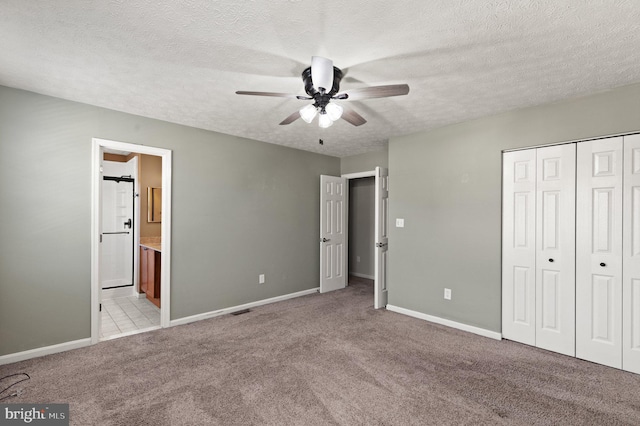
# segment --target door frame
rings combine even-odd
[[[171,227],[171,202],[172,190],[171,186],[172,158],[172,150],[97,138],[92,138],[91,207],[91,338],[91,344],[98,343],[100,331],[100,284],[99,279],[100,261],[99,254],[100,234],[100,213],[101,155],[104,148],[148,155],[158,156],[162,158],[162,183],[163,193],[162,206],[163,216],[161,226],[161,242],[162,246],[161,269],[161,328],[170,327],[170,305]],[[137,214],[139,217],[139,208]]]
[[[348,278],[349,270],[348,266],[349,254],[349,225],[350,213],[349,208],[350,200],[349,181],[353,179],[373,177],[375,181],[376,171],[374,168],[374,170],[368,171],[345,174],[342,174],[341,177],[347,179],[346,190],[346,213],[347,219],[345,225],[345,261],[347,277],[347,286],[348,284]],[[376,285],[375,276],[375,270],[374,273],[374,289]],[[379,224],[375,223],[374,226],[374,235],[375,233],[375,227]],[[374,198],[374,209],[376,201]]]

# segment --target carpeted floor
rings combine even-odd
[[[0,376],[26,371],[32,378],[11,388],[23,391],[20,396],[3,401],[40,403],[69,402],[72,425],[231,425],[235,424],[300,425],[427,425],[530,424],[579,425],[640,424],[640,376],[511,342],[497,341],[374,308],[372,286],[361,282],[340,291],[322,295],[317,294],[253,309],[249,314],[231,315],[104,342],[93,346],[0,367]]]

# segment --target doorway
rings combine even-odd
[[[115,337],[146,331],[150,329],[169,326],[170,317],[171,201],[171,151],[165,149],[93,138],[92,161],[92,214],[91,287],[91,343],[115,336],[101,336],[101,322],[113,319],[120,314],[122,321],[132,322],[124,333],[119,328]],[[134,162],[128,170],[125,165],[110,164],[104,156],[126,154],[137,161],[138,155],[155,156],[161,160],[161,183],[162,193],[161,202],[162,222],[157,224],[160,228],[160,236],[156,245],[163,255],[158,257],[156,296],[162,300],[159,316],[153,317],[152,307],[146,306],[145,294],[140,294],[139,270],[140,258],[140,193],[144,190],[136,180],[138,163]],[[136,316],[139,321],[135,327],[133,323]],[[157,321],[144,321],[156,317]]]
[[[388,172],[386,168],[376,167],[374,171],[348,174],[336,177],[320,175],[320,293],[343,288],[347,285],[348,277],[349,230],[348,219],[350,214],[349,209],[349,181],[353,179],[374,177],[374,268],[373,272],[374,280],[374,309],[386,308],[388,296],[386,274],[388,247]]]
[[[372,286],[374,281],[375,239],[375,178],[372,176],[359,178],[349,179],[348,204],[348,275],[367,280],[371,280]]]

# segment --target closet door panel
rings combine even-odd
[[[507,153],[503,154],[503,221],[502,304],[502,333],[504,338],[532,345],[535,345],[535,217],[536,157],[535,150],[527,150]]]
[[[537,149],[536,224],[536,346],[571,356],[575,355],[575,174],[576,150],[575,143]]]
[[[624,136],[624,177],[623,228],[624,232],[623,241],[623,369],[640,374],[640,135]]]
[[[619,368],[622,366],[622,214],[623,144],[622,137],[578,143],[577,150],[576,280],[576,357]]]

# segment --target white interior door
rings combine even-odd
[[[623,228],[624,232],[623,241],[623,354],[622,368],[640,374],[640,135],[624,136],[624,197]]]
[[[536,270],[535,274],[536,290],[536,346],[571,356],[575,356],[575,177],[576,148],[575,143],[536,149],[537,166],[536,181]]]
[[[620,137],[579,143],[577,149],[576,284],[576,323],[578,324],[576,336],[576,357],[614,367],[621,368],[622,360],[622,190],[623,168],[623,138]]]
[[[536,149],[505,153],[503,157],[503,190],[502,293],[502,333],[505,338],[535,346],[535,279],[536,257],[535,232],[536,196]]]
[[[321,175],[320,202],[320,292],[322,293],[347,287],[346,258],[346,227],[347,213],[346,209],[347,195],[346,178]]]
[[[375,236],[376,246],[375,250],[374,295],[374,308],[378,309],[386,307],[388,298],[387,285],[387,276],[386,272],[387,268],[388,240],[388,169],[384,168],[376,167],[375,182]]]

